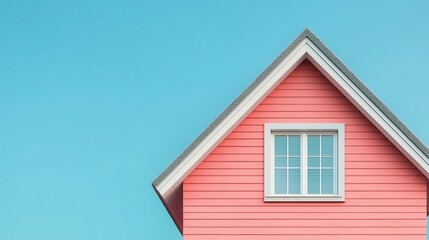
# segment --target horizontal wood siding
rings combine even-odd
[[[212,152],[185,180],[183,186],[184,236],[186,240],[261,239],[265,240],[284,239],[305,240],[309,239],[328,240],[347,239],[384,240],[426,240],[426,220],[427,184],[424,176],[308,61],[305,61],[294,71],[225,139]],[[342,203],[264,203],[263,166],[263,126],[265,122],[292,123],[345,123],[346,183],[346,201]]]

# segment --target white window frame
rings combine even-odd
[[[264,128],[264,201],[267,202],[343,202],[345,201],[345,156],[344,152],[345,144],[345,125],[342,123],[265,123]],[[306,160],[307,149],[305,149],[307,139],[301,139],[301,156],[303,157],[301,166],[302,170],[301,179],[301,189],[305,189],[299,194],[275,194],[274,189],[275,184],[274,179],[274,136],[277,134],[293,134],[300,133],[305,138],[309,134],[336,134],[336,145],[334,144],[334,149],[337,148],[337,158],[334,160],[337,168],[336,170],[334,182],[337,182],[337,188],[334,190],[335,194],[303,194],[303,193],[307,187],[307,169]]]

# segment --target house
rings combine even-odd
[[[197,138],[153,183],[153,187],[186,240],[206,239],[211,240],[231,239],[236,240],[250,239],[263,240],[283,239],[304,240],[310,239],[325,240],[349,239],[382,240],[426,240],[427,192],[429,172],[429,150],[319,39],[307,28],[274,61],[233,103],[202,132]]]

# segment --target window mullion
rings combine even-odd
[[[290,186],[289,179],[289,135],[286,135],[286,194],[289,194],[289,184]]]
[[[306,133],[302,133],[301,159],[302,159],[301,173],[302,180],[301,181],[302,187],[301,185],[303,195],[307,195],[308,194],[307,185],[308,185],[307,168],[308,163],[307,158],[307,135]]]
[[[322,135],[319,135],[319,194],[322,194],[322,164],[321,166],[322,162]]]

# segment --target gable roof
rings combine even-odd
[[[226,135],[234,129],[237,125],[270,91],[300,63],[307,58],[379,129],[425,176],[429,179],[429,148],[417,138],[374,93],[365,86],[362,81],[347,68],[313,33],[309,29],[305,29],[246,89],[186,148],[152,183],[155,190],[166,205],[164,197],[170,191],[178,186],[183,180]],[[166,206],[170,213],[171,209]]]

